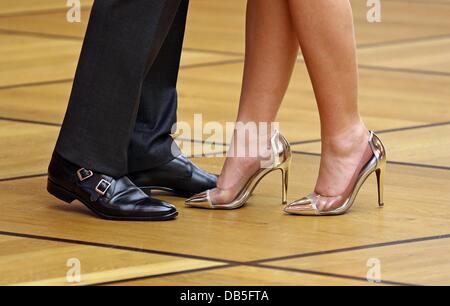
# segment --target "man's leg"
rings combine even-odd
[[[189,1],[182,0],[176,17],[160,51],[144,80],[140,105],[136,124],[129,149],[128,162],[129,177],[136,185],[145,190],[161,190],[170,191],[183,197],[188,197],[216,186],[217,177],[204,171],[195,165],[187,158],[183,156],[170,135],[173,126],[176,122],[177,100],[177,94],[176,87]]]
[[[181,152],[178,151],[172,152],[173,139],[170,135],[173,126],[176,122],[177,102],[177,81],[184,36],[189,0],[182,0],[172,26],[156,59],[148,72],[143,84],[142,93],[136,124],[129,149],[128,162],[129,172],[131,173],[150,169],[166,163],[177,157]]]
[[[66,159],[78,165],[116,177],[122,177],[128,173],[128,149],[135,124],[145,77],[158,55],[178,10],[181,0],[97,0],[94,4],[76,75],[68,109],[56,148],[56,152]]]
[[[57,198],[69,203],[75,200],[79,200],[100,217],[115,220],[160,221],[174,219],[178,214],[175,206],[160,200],[151,198],[139,189],[126,175],[128,171],[128,150],[137,116],[144,79],[155,61],[166,38],[182,0],[97,0],[94,4],[75,79],[69,106],[49,169],[47,190]]]

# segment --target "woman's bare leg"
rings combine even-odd
[[[275,119],[279,108],[288,86],[293,69],[298,53],[299,47],[296,35],[291,23],[288,4],[286,1],[263,0],[249,0],[247,10],[246,47],[245,67],[239,111],[237,119],[237,123],[266,123],[271,124]],[[231,202],[249,178],[260,166],[260,157],[233,157],[238,150],[243,151],[240,147],[249,145],[248,139],[243,139],[235,134],[230,151],[233,156],[227,158],[218,182],[218,187],[211,194],[213,202],[218,204]],[[246,135],[252,137],[257,135]]]
[[[345,191],[367,149],[368,132],[361,119],[358,109],[358,77],[355,40],[352,12],[349,0],[288,0],[293,22],[313,85],[320,114],[321,123],[322,155],[319,174],[315,191],[324,196],[339,196]],[[330,210],[336,207],[320,207],[321,210]]]

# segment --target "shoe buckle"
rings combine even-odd
[[[77,171],[77,173],[78,179],[82,182],[86,180],[94,175],[93,171],[85,169],[86,168],[82,168]]]
[[[104,179],[102,179],[98,184],[95,189],[96,192],[102,196],[104,196],[108,190],[111,186],[111,183],[107,181]]]

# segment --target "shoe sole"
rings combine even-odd
[[[72,192],[63,187],[48,179],[47,190],[50,194],[54,196],[60,200],[70,204],[71,203],[76,200],[80,201],[83,204],[91,211],[100,218],[108,220],[121,221],[167,221],[175,219],[178,215],[178,212],[171,213],[163,216],[153,217],[122,217],[112,216],[101,213],[97,211],[88,203]]]
[[[158,191],[160,191],[168,193],[173,196],[181,198],[189,198],[196,194],[194,193],[185,192],[181,191],[178,191],[174,189],[166,187],[158,186],[136,186],[139,188],[143,191],[147,193],[147,194],[151,194],[153,190]]]

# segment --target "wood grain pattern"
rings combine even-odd
[[[13,15],[15,16],[23,14],[36,14],[41,12],[45,12],[49,10],[67,10],[66,1],[42,0],[38,1],[28,0],[3,0],[0,4],[0,15],[4,16]],[[84,7],[90,7],[94,0],[83,0],[80,4]]]
[[[292,286],[355,286],[372,285],[368,282],[353,280],[345,280],[333,277],[318,276],[301,273],[289,272],[253,267],[236,267],[204,272],[189,273],[175,276],[166,276],[152,279],[152,278],[144,280],[127,282],[121,282],[114,285],[127,286],[175,286],[181,284],[188,284],[192,286],[209,286],[213,284],[216,286],[277,286],[281,285]]]
[[[43,126],[31,124],[24,124],[4,121],[0,121],[0,178],[4,178],[42,173],[46,173],[49,162],[59,129],[52,127]]]
[[[363,46],[370,44],[388,43],[399,40],[405,40],[443,35],[450,35],[450,22],[448,18],[450,7],[437,1],[382,1],[382,23],[368,23],[366,17],[368,9],[366,5],[366,1],[352,0],[358,43]],[[245,1],[239,0],[220,1],[200,0],[194,0],[190,2],[189,22],[186,38],[186,47],[226,52],[243,53],[244,47]],[[42,10],[44,14],[24,17],[19,16],[5,17],[0,20],[0,29],[7,29],[83,37],[85,30],[92,1],[82,1],[84,7],[81,24],[71,24],[66,21],[65,16],[64,3],[47,0],[43,1],[24,0],[18,1],[6,0],[0,7],[0,12],[36,11]],[[62,9],[62,11],[44,13],[46,9]]]
[[[388,149],[388,159],[394,161],[425,164],[450,167],[450,157],[448,153],[450,146],[450,122],[448,125],[403,131],[393,133],[379,134],[380,137]],[[316,153],[320,153],[320,143],[293,146],[293,149],[305,152]]]
[[[369,128],[376,130],[404,127],[446,121],[450,119],[450,78],[436,76],[367,70],[361,70],[360,108]],[[242,64],[229,64],[181,70],[179,84],[179,108],[178,115],[180,122],[186,122],[193,125],[194,114],[202,113],[203,122],[216,121],[223,123],[234,121],[238,105],[242,68]],[[0,113],[4,116],[32,120],[60,123],[64,115],[71,86],[69,81],[64,83],[0,90]],[[320,138],[319,123],[314,97],[307,72],[303,63],[298,63],[292,82],[278,117],[283,132],[292,142]],[[182,65],[194,64],[200,59],[208,60],[208,56],[188,58],[196,52],[186,52]],[[224,57],[220,55],[209,54],[211,61],[220,61],[224,59],[234,59],[234,57]]]
[[[361,191],[355,206],[348,215],[332,218],[307,218],[288,216],[282,212],[280,174],[275,173],[266,178],[258,188],[246,207],[233,211],[214,211],[184,208],[183,199],[164,196],[162,198],[174,203],[181,212],[177,221],[150,223],[129,222],[119,223],[97,219],[79,203],[68,205],[48,195],[45,190],[46,178],[40,178],[0,183],[0,192],[4,195],[0,200],[0,228],[7,231],[48,236],[145,248],[231,260],[248,261],[347,247],[450,233],[450,212],[444,199],[450,196],[450,171],[425,169],[392,165],[388,169],[386,191],[386,206],[383,210],[377,207],[375,178],[371,178]],[[319,162],[318,157],[294,156],[289,200],[293,200],[309,193],[313,188]],[[218,173],[223,159],[203,158],[195,159],[196,163],[209,171]]]
[[[68,285],[86,285],[121,280],[138,277],[163,274],[195,269],[218,266],[219,263],[175,257],[118,250],[64,243],[35,240],[31,239],[0,236],[0,285],[19,285],[32,286],[49,285],[53,286]],[[71,259],[76,259],[79,263],[81,282],[75,282],[67,276],[71,266],[67,266]]]
[[[448,73],[450,77],[450,63],[448,54],[450,53],[450,37],[445,38],[426,41],[414,42],[397,45],[375,47],[368,49],[364,49],[359,52],[359,60],[361,64],[375,66],[381,66],[390,68],[419,70],[424,71],[428,71]],[[410,52],[410,50],[414,50],[414,52]]]
[[[8,34],[0,34],[0,39],[3,43],[0,46],[0,87],[17,85],[27,83],[46,82],[73,78],[81,47],[81,41],[64,40],[41,37],[33,37]],[[183,54],[183,65],[186,66],[229,60],[236,59],[236,57],[218,54],[185,51]]]
[[[450,239],[442,239],[442,240],[414,243],[407,245],[401,245],[384,247],[372,249],[318,256],[313,259],[307,257],[299,259],[269,263],[275,266],[318,271],[326,273],[334,273],[354,276],[363,278],[367,277],[369,268],[367,263],[371,264],[371,260],[377,260],[380,264],[381,279],[390,280],[394,279],[398,282],[439,286],[440,285],[449,285],[449,280],[446,275],[450,269],[450,259],[447,257],[450,250]]]
[[[67,257],[80,257],[83,266],[84,284],[101,283],[145,276],[155,276],[144,280],[118,283],[124,285],[366,285],[367,259],[374,257],[381,259],[383,278],[391,281],[422,284],[450,284],[448,255],[449,239],[395,245],[280,261],[273,260],[279,257],[449,234],[450,230],[450,170],[389,164],[386,180],[386,208],[377,208],[375,180],[371,178],[361,191],[355,207],[346,216],[326,218],[307,218],[287,216],[281,212],[281,188],[279,172],[272,174],[263,181],[246,207],[235,211],[211,211],[184,208],[182,199],[163,194],[158,196],[175,204],[181,213],[176,221],[151,223],[113,222],[98,219],[77,201],[69,206],[46,194],[46,177],[0,181],[0,230],[74,240],[66,243],[0,235],[0,284],[65,284]],[[0,150],[0,179],[45,173],[58,132],[59,127],[3,120],[7,118],[60,124],[63,118],[92,0],[83,1],[82,24],[69,24],[65,18],[65,1],[3,0],[0,4]],[[360,109],[369,128],[380,131],[450,121],[450,18],[450,1],[382,1],[382,23],[371,24],[366,21],[366,1],[351,1],[354,10],[361,68]],[[236,115],[243,69],[245,0],[222,1],[192,0],[179,81],[179,121],[193,124],[194,114],[201,114],[204,122],[233,122]],[[386,133],[381,136],[389,149],[389,159],[401,162],[449,166],[450,125]],[[320,138],[319,122],[313,93],[305,65],[300,60],[278,118],[283,132],[293,142],[313,140]],[[290,183],[289,199],[293,200],[309,193],[314,186],[320,157],[295,154]],[[268,260],[269,268],[243,266],[167,276],[161,274],[215,266],[229,260],[239,261]],[[157,255],[85,245],[84,242],[168,252],[177,256]],[[209,171],[219,174],[224,158],[194,158],[195,163]],[[292,146],[294,150],[319,153],[319,143]],[[278,270],[285,267],[311,270],[323,276]],[[224,151],[224,146],[206,147],[206,153]],[[200,144],[195,142],[194,146],[199,152]]]
[[[0,40],[3,42],[0,45],[0,86],[4,86],[23,83],[48,81],[72,78],[76,67],[77,59],[81,46],[80,42],[76,41],[52,40],[50,39],[19,36],[2,34],[0,32]]]

